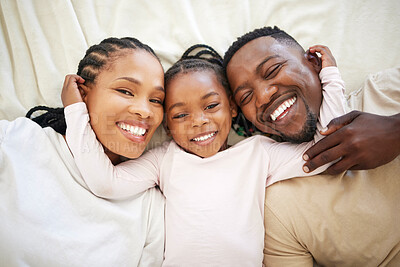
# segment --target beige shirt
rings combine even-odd
[[[264,265],[269,266],[313,266],[313,256],[318,264],[324,266],[400,266],[400,156],[390,163],[375,169],[367,171],[348,171],[344,174],[335,176],[323,175],[301,178],[297,178],[279,182],[266,189],[265,214],[265,226],[266,230],[264,254]]]

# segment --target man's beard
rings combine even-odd
[[[316,132],[318,119],[316,115],[310,111],[309,107],[306,103],[305,107],[306,107],[307,116],[305,124],[303,126],[302,130],[297,134],[290,136],[283,133],[281,131],[277,131],[280,135],[282,141],[299,144],[299,143],[308,142],[312,140]]]

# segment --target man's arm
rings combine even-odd
[[[311,171],[329,162],[340,159],[326,170],[330,174],[337,174],[349,169],[351,170],[370,169],[383,165],[391,161],[400,154],[400,113],[392,116],[381,116],[359,111],[353,111],[331,121],[328,126],[327,136],[305,152],[308,158],[306,165]]]

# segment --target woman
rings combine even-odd
[[[114,201],[108,201],[96,197],[89,192],[76,166],[62,133],[65,128],[65,121],[50,119],[52,111],[34,120],[43,122],[45,127],[48,121],[55,129],[49,127],[43,128],[27,118],[19,118],[14,121],[0,121],[0,225],[0,266],[157,266],[161,265],[164,247],[163,198],[157,189],[149,190],[133,198]],[[133,38],[108,38],[88,49],[78,68],[78,73],[85,81],[80,90],[89,110],[91,125],[111,161],[115,164],[121,162],[121,156],[131,158],[140,156],[162,119],[164,94],[163,87],[163,69],[152,49]],[[82,147],[83,151],[91,147]]]

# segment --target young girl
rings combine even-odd
[[[160,187],[166,199],[165,221],[166,239],[164,266],[261,266],[263,257],[263,240],[264,234],[263,219],[265,186],[290,177],[310,175],[302,171],[302,154],[312,143],[296,145],[276,142],[264,136],[254,136],[228,148],[227,139],[231,126],[231,120],[237,113],[228,85],[221,66],[221,57],[212,49],[203,50],[194,55],[190,54],[199,46],[194,46],[189,49],[178,62],[165,73],[166,99],[165,98],[166,128],[174,140],[146,153],[137,160],[129,160],[114,167],[105,155],[90,128],[88,115],[84,103],[67,106],[65,110],[67,121],[67,140],[83,175],[88,185],[97,196],[108,198],[122,198],[134,195],[156,185]],[[137,125],[121,124],[120,128],[128,134],[140,138],[145,131],[144,124]],[[73,83],[64,87],[65,105],[80,100]],[[335,81],[340,84],[326,83],[325,90],[332,89],[332,93],[342,93],[343,84]],[[126,93],[133,101],[135,94],[126,88]],[[79,150],[83,146],[88,147],[86,151]]]

